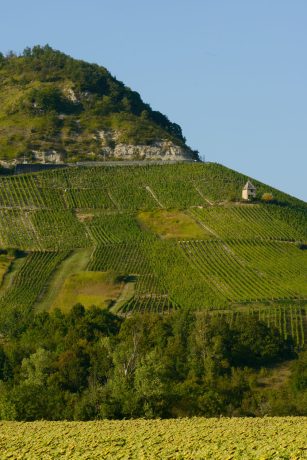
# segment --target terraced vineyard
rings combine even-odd
[[[15,274],[10,285],[0,299],[0,304],[1,314],[5,313],[8,308],[15,309],[19,308],[26,309],[31,307],[37,300],[51,274],[62,260],[67,256],[67,252],[32,252],[24,258],[19,269]]]
[[[242,187],[248,178],[217,164],[182,164],[105,167],[74,167],[25,175],[0,178],[0,249],[15,248],[24,251],[23,255],[3,267],[0,302],[3,311],[25,308],[40,308],[45,296],[52,298],[50,291],[55,284],[60,290],[68,275],[62,266],[73,251],[75,264],[90,272],[115,272],[125,287],[111,308],[116,312],[148,311],[165,312],[175,308],[205,308],[211,311],[229,311],[230,318],[235,312],[272,311],[277,318],[274,324],[285,334],[293,334],[300,345],[305,342],[307,294],[307,252],[304,248],[307,240],[307,204],[253,180],[257,188],[257,199],[251,203],[242,203],[240,199]],[[265,203],[260,199],[265,192],[273,193],[274,203]],[[83,257],[83,248],[89,251],[88,260],[78,262],[78,256]],[[290,313],[297,319],[291,320]]]
[[[199,241],[179,242],[181,247],[189,262],[196,267],[207,284],[215,287],[217,291],[229,301],[238,302],[269,300],[278,300],[295,299],[307,295],[307,286],[303,283],[307,276],[301,271],[305,261],[305,254],[301,254],[291,243],[287,244],[276,242],[272,243],[241,240],[229,243],[218,240],[213,240],[209,242]]]
[[[269,209],[260,205],[255,205],[252,204],[244,206],[229,206],[225,207],[217,206],[204,209],[193,209],[191,214],[203,224],[210,228],[215,236],[221,239],[257,239],[294,241],[300,239],[301,233],[274,214],[274,208]]]
[[[68,458],[73,459],[151,459],[184,459],[189,460],[214,459],[218,460],[231,459],[237,460],[280,459],[306,459],[306,441],[305,434],[307,426],[306,417],[266,417],[259,419],[255,418],[211,419],[200,418],[169,420],[138,420],[83,422],[39,422],[27,423],[5,422],[1,424],[0,447],[3,459],[31,459],[35,458],[46,459]]]

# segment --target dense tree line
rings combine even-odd
[[[122,319],[106,311],[94,307],[87,310],[77,304],[67,315],[58,310],[51,313],[40,313],[26,320],[14,318],[14,326],[1,335],[0,356],[0,418],[5,419],[27,420],[44,419],[58,420],[63,419],[85,420],[98,418],[203,416],[285,414],[302,414],[306,408],[307,376],[307,356],[303,352],[299,359],[293,361],[290,381],[277,390],[264,390],[256,383],[263,366],[271,366],[295,356],[293,344],[289,339],[285,341],[275,329],[269,328],[263,323],[247,317],[231,327],[223,318],[201,313],[181,311],[168,315],[143,314]]]

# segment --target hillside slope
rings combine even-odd
[[[38,161],[56,162],[113,158],[118,159],[174,159],[197,158],[197,154],[187,147],[180,126],[169,121],[167,117],[144,103],[138,93],[128,88],[109,73],[104,67],[71,58],[63,53],[54,50],[48,46],[43,47],[37,46],[25,49],[21,56],[9,55],[5,57],[0,53],[0,160],[7,162],[25,160],[29,162]]]
[[[307,286],[307,204],[255,180],[257,200],[247,203],[240,200],[242,188],[248,178],[217,163],[104,167],[74,167],[0,179],[0,246],[2,250],[2,285],[0,280],[0,305],[3,318],[10,312],[59,308],[70,309],[78,300],[86,306],[98,304],[115,312],[150,311],[165,312],[175,308],[189,308],[228,313],[230,319],[236,314],[249,312],[277,325],[285,334],[292,333],[301,344],[305,341]],[[264,193],[272,193],[275,200],[269,203],[260,199]],[[18,253],[8,248],[19,248]]]

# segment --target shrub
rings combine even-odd
[[[262,200],[266,202],[270,202],[273,201],[273,194],[268,192],[264,193],[262,196]]]

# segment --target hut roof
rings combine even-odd
[[[244,190],[254,190],[257,188],[249,181],[248,180],[243,189]]]

